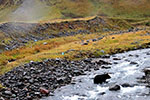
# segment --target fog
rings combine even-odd
[[[37,0],[24,0],[24,2],[15,10],[10,14],[9,20],[12,21],[34,21],[34,22],[41,18],[43,14],[43,16],[44,16],[43,12],[44,13],[46,9],[46,5],[41,3]]]

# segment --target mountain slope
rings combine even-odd
[[[134,18],[142,18],[149,17],[150,15],[150,11],[149,13],[150,7],[149,5],[150,1],[148,0],[102,0],[0,0],[0,22],[11,21],[30,21],[28,22],[35,21],[33,22],[40,21],[46,21],[51,19],[74,18],[84,17],[96,15],[106,16],[115,17]]]

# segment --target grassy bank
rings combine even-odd
[[[132,32],[116,35],[108,35],[106,36],[101,40],[93,42],[92,40],[89,41],[88,45],[82,45],[82,42],[91,39],[94,39],[100,37],[103,35],[109,34],[107,33],[99,33],[84,35],[80,35],[65,37],[58,38],[47,40],[40,41],[35,43],[30,43],[25,47],[18,49],[10,51],[2,52],[4,53],[0,54],[0,74],[4,74],[6,72],[19,65],[32,61],[41,61],[48,58],[62,58],[69,59],[73,60],[80,59],[93,56],[96,57],[106,54],[112,54],[120,52],[126,51],[144,46],[146,47],[146,43],[149,43],[150,41],[150,35],[148,34],[149,30],[145,30],[145,31]],[[14,60],[16,61],[10,62],[7,61],[12,59],[16,59]]]

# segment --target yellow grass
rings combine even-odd
[[[129,33],[120,35],[116,35],[108,36],[101,40],[96,42],[91,42],[87,45],[81,45],[81,41],[95,38],[99,37],[103,34],[98,33],[86,35],[80,35],[65,37],[57,38],[49,40],[46,40],[35,43],[31,43],[29,44],[25,47],[15,50],[5,52],[2,54],[0,54],[0,65],[1,63],[0,70],[0,74],[2,74],[10,70],[14,67],[28,62],[31,61],[40,61],[49,58],[61,58],[72,59],[77,59],[77,57],[76,56],[80,54],[83,55],[79,58],[81,59],[82,58],[89,57],[91,53],[92,54],[96,56],[103,55],[103,53],[99,51],[104,50],[105,52],[105,54],[110,54],[120,52],[126,50],[128,50],[132,48],[137,47],[146,43],[150,42],[150,36],[147,36],[145,35],[147,31],[140,31],[135,33],[133,32]],[[16,59],[16,61],[9,63],[7,63],[7,59],[13,59],[11,58]],[[138,42],[138,44],[130,44],[133,42]],[[66,51],[74,49],[73,50],[75,51],[68,52]],[[47,45],[42,44],[47,41]],[[62,53],[63,52],[66,54],[62,55]],[[115,37],[115,39],[112,39],[112,37]]]

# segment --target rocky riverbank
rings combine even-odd
[[[27,100],[38,99],[45,96],[53,95],[54,90],[60,87],[70,83],[73,84],[72,79],[74,76],[78,76],[81,75],[86,74],[87,71],[96,70],[97,70],[104,64],[111,64],[107,62],[101,60],[93,62],[92,59],[88,59],[77,61],[70,61],[59,59],[49,59],[42,62],[31,62],[22,66],[17,67],[5,74],[1,76],[0,75],[0,80],[1,84],[6,88],[0,90],[0,99],[5,100]]]

